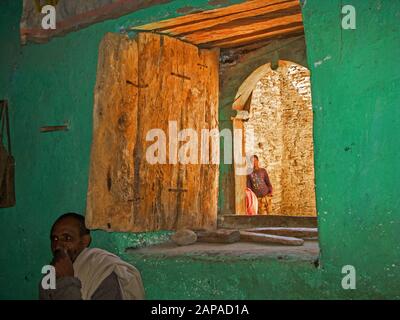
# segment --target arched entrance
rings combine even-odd
[[[237,112],[237,116],[233,120],[234,128],[242,128],[246,134],[243,144],[244,148],[248,154],[255,154],[260,158],[261,167],[267,169],[274,191],[272,203],[272,214],[288,216],[316,216],[314,172],[313,123],[310,77],[308,69],[292,62],[280,60],[273,70],[270,63],[260,66],[243,82],[238,91],[233,107]],[[247,179],[235,174],[236,214],[245,214],[243,205],[244,199],[243,190]]]

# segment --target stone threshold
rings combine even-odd
[[[308,261],[314,263],[319,259],[319,245],[317,240],[306,240],[302,246],[289,246],[269,244],[264,244],[248,242],[239,242],[227,244],[215,243],[202,243],[198,242],[191,245],[183,246],[178,246],[171,241],[156,245],[140,248],[128,248],[124,251],[129,254],[145,256],[174,257],[188,257],[193,259],[214,260],[225,260],[229,259],[240,260],[266,258],[270,258],[280,260],[285,260]]]
[[[253,216],[241,215],[218,215],[218,228],[237,229],[259,228],[262,227],[280,227],[303,228],[317,228],[317,217],[307,216],[295,216],[273,215],[257,215]]]

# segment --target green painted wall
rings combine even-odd
[[[357,11],[357,30],[341,30],[340,0],[321,1],[306,0],[303,9],[309,60],[312,74],[313,106],[315,114],[315,160],[317,200],[322,254],[319,269],[309,262],[289,258],[278,260],[271,258],[236,259],[225,257],[184,256],[179,258],[151,257],[123,254],[124,248],[162,241],[168,236],[167,232],[144,234],[94,232],[94,244],[115,252],[138,266],[142,273],[148,298],[290,299],[311,298],[400,298],[400,208],[399,186],[400,141],[397,137],[400,124],[400,79],[398,71],[400,56],[400,2],[389,0],[351,0]],[[6,0],[0,4],[0,35],[3,43],[0,52],[0,97],[10,99],[12,136],[17,164],[16,171],[17,207],[0,210],[0,226],[2,242],[0,254],[0,299],[35,299],[41,268],[50,258],[48,232],[53,221],[60,214],[67,211],[84,212],[87,184],[92,124],[93,90],[95,81],[98,43],[106,31],[116,32],[123,26],[159,20],[177,15],[176,10],[184,6],[185,1],[175,1],[136,12],[118,19],[100,23],[42,45],[19,46],[18,27],[21,8],[20,1]],[[355,265],[357,272],[357,291],[341,290],[341,267],[347,264]],[[39,126],[59,124],[70,121],[70,131],[44,134],[39,133]],[[191,1],[193,7],[212,8],[205,0]]]

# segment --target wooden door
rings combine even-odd
[[[202,164],[200,157],[201,130],[218,128],[218,70],[219,52],[215,50],[204,50],[171,37],[148,33],[139,33],[136,39],[114,34],[107,34],[100,45],[94,108],[94,126],[87,203],[86,222],[89,228],[97,228],[115,231],[138,231],[171,230],[182,228],[211,228],[216,226],[218,186],[218,164]],[[193,163],[183,163],[175,156],[185,142],[173,143],[175,130],[177,134],[184,129],[190,129],[190,133],[198,137],[198,149],[188,154],[197,154],[197,162],[192,158]],[[166,134],[166,163],[154,163],[148,160],[149,148],[158,140],[149,135],[155,129]]]

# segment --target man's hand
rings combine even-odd
[[[57,250],[51,264],[55,267],[56,271],[56,278],[68,277],[69,276],[73,277],[74,275],[74,271],[72,262],[69,256],[66,251],[62,250]]]

